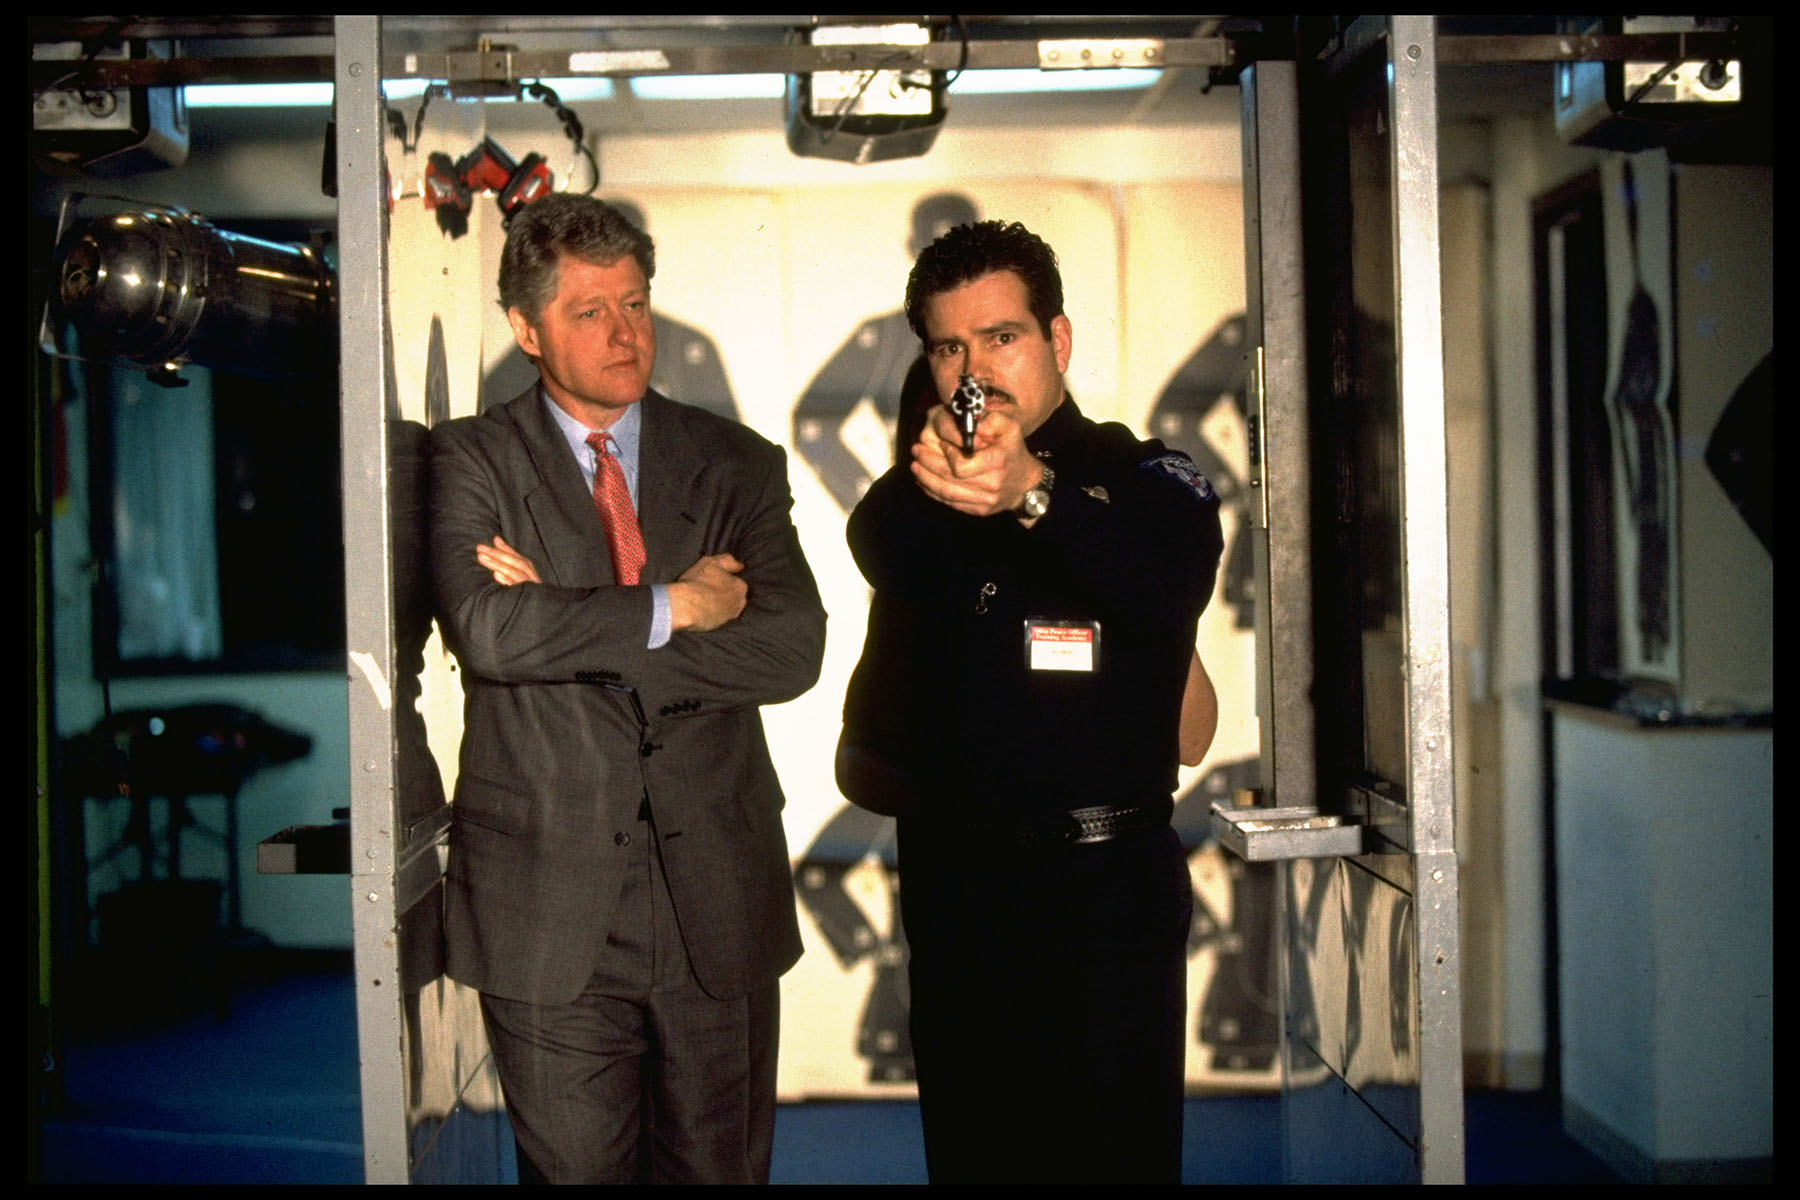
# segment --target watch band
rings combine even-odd
[[[1015,511],[1018,515],[1033,519],[1043,516],[1047,512],[1055,477],[1054,472],[1049,464],[1040,460],[1042,475],[1039,483],[1034,487],[1027,490],[1022,497],[1020,505]]]

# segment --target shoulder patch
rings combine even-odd
[[[1177,452],[1167,452],[1141,462],[1142,467],[1162,473],[1188,486],[1201,500],[1217,500],[1216,494],[1210,482],[1187,455]]]

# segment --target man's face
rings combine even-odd
[[[940,400],[949,400],[963,374],[973,375],[987,392],[987,407],[1007,412],[1017,420],[1026,436],[1036,431],[1063,400],[1063,378],[1072,350],[1072,330],[1066,315],[1054,317],[1047,338],[1029,308],[1026,287],[1015,271],[999,270],[927,299],[924,306],[927,357]]]
[[[651,319],[649,286],[637,261],[629,255],[601,266],[564,254],[559,263],[556,293],[533,323],[517,308],[508,309],[507,317],[520,348],[536,360],[545,389],[555,403],[590,428],[605,428],[645,394],[654,365],[656,345]]]

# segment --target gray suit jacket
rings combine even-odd
[[[625,856],[615,838],[634,831],[646,795],[655,813],[669,889],[698,981],[714,997],[731,997],[779,977],[801,953],[788,851],[780,816],[785,800],[767,748],[758,705],[792,700],[816,683],[822,661],[825,612],[793,525],[784,451],[743,426],[650,392],[643,400],[639,509],[647,556],[643,584],[672,581],[703,554],[730,552],[743,561],[749,599],[742,616],[713,633],[678,633],[662,648],[646,650],[652,608],[649,586],[615,586],[609,549],[579,468],[534,387],[505,405],[436,427],[432,433],[431,538],[434,602],[446,643],[460,664],[465,708],[445,904],[447,967],[451,977],[485,992],[541,1004],[573,1001],[595,969],[613,919]],[[535,563],[543,584],[500,587],[475,559],[474,547],[497,534]]]

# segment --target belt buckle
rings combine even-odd
[[[1069,842],[1076,845],[1097,843],[1109,840],[1117,834],[1119,811],[1103,806],[1097,806],[1092,809],[1073,810],[1068,814],[1070,823],[1068,835]]]

